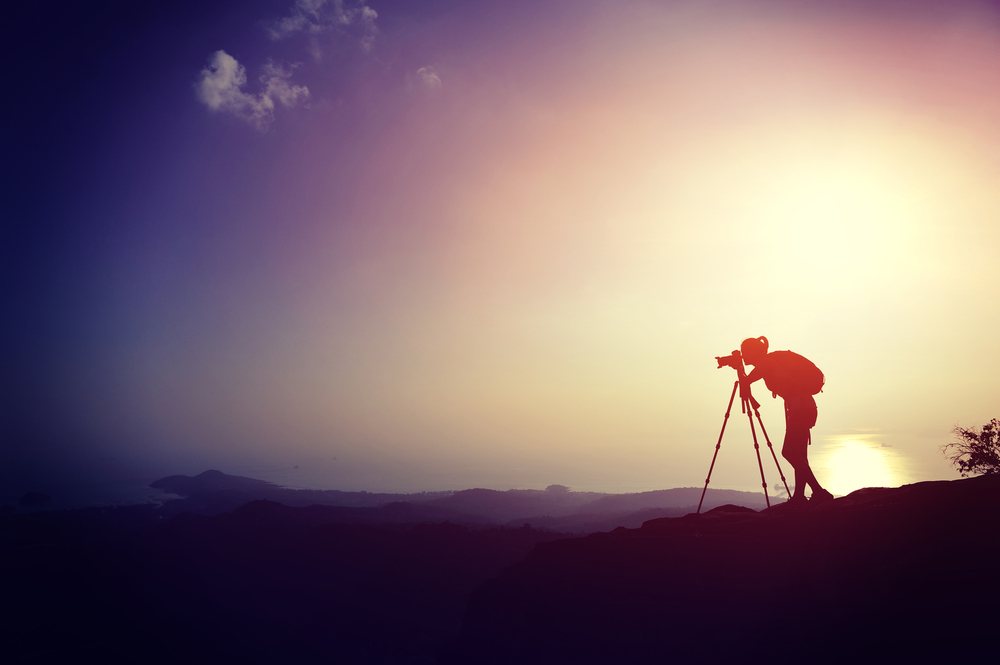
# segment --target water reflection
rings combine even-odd
[[[823,486],[836,495],[845,495],[855,490],[867,487],[895,487],[912,482],[905,457],[885,444],[883,435],[866,433],[828,436],[814,442],[810,455],[812,467]]]

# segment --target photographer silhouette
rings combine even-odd
[[[749,375],[740,377],[741,396],[749,395],[750,385],[762,378],[773,395],[782,397],[784,401],[786,426],[782,455],[793,467],[795,481],[794,492],[787,503],[800,506],[806,502],[805,490],[807,486],[812,488],[811,503],[821,503],[832,499],[833,495],[821,487],[808,462],[808,446],[811,442],[810,430],[815,425],[818,413],[814,395],[822,390],[824,380],[822,372],[809,360],[790,351],[776,351],[768,353],[768,340],[763,337],[745,339],[740,346],[743,363],[755,367]]]

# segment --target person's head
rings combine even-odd
[[[766,337],[762,336],[757,338],[749,338],[744,340],[741,344],[741,354],[745,364],[755,365],[767,355],[768,345],[768,341]]]

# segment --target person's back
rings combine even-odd
[[[762,363],[763,377],[767,388],[774,394],[784,398],[808,395],[814,395],[821,392],[826,378],[816,365],[803,356],[788,350],[780,350],[767,353]]]

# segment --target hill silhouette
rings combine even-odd
[[[232,490],[249,491],[279,489],[278,485],[262,480],[239,476],[231,476],[213,468],[193,477],[178,475],[169,476],[150,483],[151,487],[182,496],[190,496],[196,494]]]
[[[865,489],[816,507],[797,511],[778,506],[762,513],[734,507],[720,507],[706,514],[648,521],[641,527],[540,544],[529,556],[480,588],[471,598],[460,638],[443,662],[464,663],[751,662],[795,654],[812,662],[935,660],[963,661],[981,657],[978,637],[991,634],[996,617],[995,602],[1000,586],[994,571],[1000,547],[996,525],[1000,507],[1000,476],[965,480],[920,483],[893,489]]]
[[[965,661],[979,657],[977,637],[992,634],[998,585],[994,571],[1000,544],[995,524],[1000,504],[1000,478],[983,478],[859,491],[811,509],[795,511],[782,504],[766,511],[726,504],[701,515],[662,518],[655,514],[684,508],[646,508],[626,516],[655,515],[634,529],[622,526],[581,537],[551,530],[560,521],[620,524],[624,519],[592,512],[540,517],[542,528],[479,522],[534,508],[589,511],[596,500],[607,510],[628,509],[649,499],[636,495],[576,497],[567,504],[539,496],[547,492],[474,490],[421,501],[396,501],[369,507],[322,505],[292,507],[261,499],[220,514],[171,513],[168,504],[0,515],[0,566],[11,573],[0,610],[0,646],[7,662],[122,662],[361,663],[730,662],[804,654],[812,661],[932,659]],[[210,474],[185,489],[203,497],[285,488]],[[654,493],[653,499],[686,501],[683,490]]]
[[[526,523],[562,532],[581,534],[623,526],[638,527],[642,522],[656,517],[681,515],[694,510],[701,493],[701,488],[685,488],[626,494],[543,490],[497,490],[478,488],[452,492],[427,492],[404,494],[291,489],[261,480],[225,474],[217,470],[210,470],[193,477],[177,475],[155,481],[150,486],[183,497],[167,501],[160,510],[162,516],[174,516],[186,512],[210,516],[230,512],[251,501],[267,500],[294,507],[318,505],[342,508],[336,519],[349,523],[434,522],[450,521],[465,524],[487,524],[521,526]],[[759,509],[765,507],[763,494],[755,492],[709,489],[705,501],[705,510],[731,502]]]
[[[394,513],[400,524],[344,523],[343,511],[374,510],[324,506],[293,508],[269,501],[253,501],[232,512],[211,516],[188,513],[165,519],[152,505],[0,516],[0,566],[15,573],[5,587],[0,613],[0,643],[5,663],[55,663],[78,662],[127,663],[432,663],[440,650],[457,635],[465,604],[473,589],[523,557],[538,543],[567,536],[528,528],[486,527],[475,529],[450,523],[409,523],[406,508]]]
[[[364,508],[374,508],[396,502],[418,503],[449,496],[452,492],[428,492],[405,494],[296,489],[284,487],[267,481],[240,476],[229,475],[217,470],[208,470],[196,476],[172,475],[152,482],[149,486],[182,497],[166,501],[162,509],[164,515],[175,515],[186,512],[208,515],[230,512],[251,501],[268,500],[295,507],[318,505]]]

